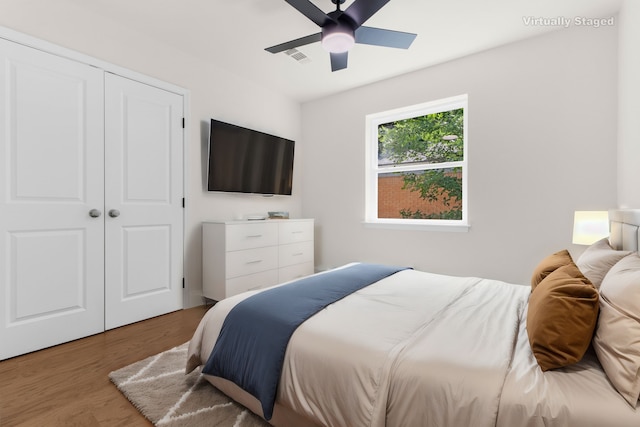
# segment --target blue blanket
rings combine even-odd
[[[237,304],[227,315],[222,326],[220,334],[209,358],[202,372],[230,380],[258,399],[261,403],[265,419],[271,419],[286,349],[290,338],[297,327],[320,310],[352,293],[406,268],[395,267],[373,264],[356,264],[351,266],[298,280],[289,284],[266,290],[250,297]]]

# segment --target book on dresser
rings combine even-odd
[[[262,288],[309,275],[314,273],[314,219],[278,219],[276,220],[248,221],[244,220],[228,221],[211,221],[203,222],[203,293],[205,297],[217,301],[242,292]]]

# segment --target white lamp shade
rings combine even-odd
[[[590,245],[603,238],[608,237],[610,232],[609,228],[608,211],[575,211],[574,218],[573,238],[572,241],[574,244],[585,245]]]
[[[346,52],[352,48],[355,44],[355,40],[353,35],[345,32],[336,31],[323,35],[322,40],[322,44],[323,48],[329,52],[334,53],[341,53]]]

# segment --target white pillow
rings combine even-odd
[[[612,267],[621,259],[631,253],[630,251],[619,251],[615,250],[611,247],[607,238],[604,238],[589,246],[581,255],[576,262],[576,264],[584,276],[588,278],[595,287],[599,288],[603,279],[611,267]]]
[[[635,408],[640,396],[640,256],[635,253],[622,259],[610,269],[602,282],[600,290],[600,313],[595,335],[593,341],[594,348],[608,378],[620,394]]]

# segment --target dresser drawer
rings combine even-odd
[[[234,278],[226,280],[226,292],[225,296],[227,297],[241,293],[246,291],[264,288],[277,284],[279,279],[279,273],[277,269],[274,269],[244,276]]]
[[[203,221],[202,234],[203,295],[207,298],[218,301],[230,296],[247,291],[271,286],[283,281],[288,281],[312,274],[314,270],[314,219],[293,219],[283,220],[246,221],[241,220],[227,221]]]
[[[226,231],[226,251],[233,251],[270,246],[274,246],[278,244],[278,226],[274,223],[258,222],[260,223],[235,224],[227,226]]]
[[[282,220],[279,229],[279,244],[286,244],[307,241],[312,241],[314,237],[314,225],[313,221],[294,221]]]
[[[264,248],[251,249],[240,251],[228,252],[226,262],[226,278],[230,278],[247,275],[259,272],[278,268],[278,252],[277,247],[268,247]]]
[[[313,261],[314,257],[314,246],[312,241],[306,241],[308,242],[295,243],[279,246],[279,266],[282,267]]]
[[[285,267],[279,269],[279,282],[285,282],[298,279],[312,274],[314,273],[314,265],[313,261],[309,261],[301,264],[298,264]]]

